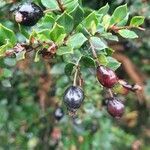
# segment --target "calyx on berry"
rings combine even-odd
[[[84,93],[80,87],[76,86],[71,86],[67,88],[64,94],[64,99],[63,97],[64,102],[69,110],[74,112],[75,111],[80,107],[84,99]]]
[[[99,81],[103,86],[108,88],[112,88],[114,85],[115,84],[118,82],[118,79],[114,71],[109,68],[102,65],[99,65],[97,68],[97,72],[96,70],[97,74],[97,77]]]
[[[125,106],[124,105],[119,99],[115,97],[112,97],[107,99],[108,100],[107,103],[107,110],[109,114],[115,118],[121,118],[123,115]]]
[[[58,121],[62,119],[64,115],[64,112],[62,108],[60,107],[56,108],[56,110],[54,112],[54,116],[57,121],[58,119]]]
[[[15,13],[15,21],[20,24],[27,26],[32,26],[36,24],[39,20],[40,19],[41,19],[43,15],[43,11],[42,10],[39,6],[34,3],[25,3],[20,5]]]

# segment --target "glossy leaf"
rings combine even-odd
[[[13,31],[5,27],[1,24],[0,25],[0,46],[1,46],[7,43],[8,40],[12,45],[15,45],[17,41],[16,38],[16,37]]]
[[[45,14],[45,15],[37,24],[40,29],[47,29],[45,28],[50,29],[51,29],[53,25],[55,22],[55,21],[54,17],[50,14]]]
[[[64,27],[59,25],[56,23],[55,24],[53,27],[53,28],[50,33],[51,41],[52,39],[55,43],[57,41],[59,37],[63,34],[65,34],[65,32]]]
[[[59,9],[58,4],[56,0],[41,0],[41,3],[47,8],[54,10],[58,10]]]
[[[70,14],[73,18],[75,28],[78,24],[79,26],[79,23],[81,23],[84,17],[84,10],[82,8],[82,6],[81,8],[78,4],[78,6],[74,8],[72,12],[70,12]]]
[[[83,21],[82,23],[84,27],[91,31],[93,35],[95,34],[98,23],[98,18],[95,11],[94,11],[86,17]]]
[[[69,38],[68,42],[67,40],[67,45],[70,45],[73,49],[78,48],[79,48],[83,45],[86,40],[87,42],[87,38],[81,33],[76,33],[78,34],[75,34]]]
[[[80,60],[80,65],[88,68],[93,67],[95,67],[95,62],[92,57],[86,56],[82,56]]]
[[[71,32],[74,26],[74,22],[72,16],[71,17],[68,13],[64,12],[56,21],[59,25],[63,26],[65,30],[67,33]]]
[[[0,57],[6,56],[5,55],[5,51],[11,49],[9,48],[13,47],[7,40],[7,43],[1,46],[0,47]]]
[[[108,40],[115,41],[119,41],[118,37],[114,35],[111,33],[105,33],[101,35],[103,37]]]
[[[98,60],[100,64],[106,66],[108,63],[107,57],[105,55],[101,54],[98,55]]]
[[[119,68],[121,64],[120,62],[119,62],[115,59],[111,57],[107,57],[108,62],[107,65],[109,67],[113,70],[115,70]]]
[[[109,7],[110,9],[108,2],[107,4],[99,9],[98,12],[100,14],[106,15],[109,10]]]
[[[75,65],[74,63],[68,63],[65,67],[65,74],[69,76],[71,75]]]
[[[63,47],[59,47],[56,53],[58,54],[56,55],[62,55],[71,53],[72,55],[73,51],[73,48],[69,46],[61,46]]]
[[[107,46],[99,37],[92,37],[91,36],[90,41],[93,47],[97,50],[102,50],[108,47]]]
[[[103,18],[101,25],[102,23],[102,25],[105,30],[106,32],[110,24],[111,17],[109,15],[105,15]]]
[[[136,26],[137,27],[143,24],[144,23],[144,19],[146,19],[142,16],[135,16],[131,19],[130,26]]]
[[[71,12],[73,9],[79,5],[78,0],[62,0],[62,2],[64,6],[65,7],[67,12]]]
[[[123,37],[126,38],[135,39],[133,38],[138,38],[138,35],[133,31],[131,31],[127,29],[122,29],[121,31],[120,29],[118,33]]]
[[[116,8],[112,15],[111,19],[110,23],[111,21],[111,25],[114,24],[121,22],[127,15],[127,4],[123,5],[122,5]]]

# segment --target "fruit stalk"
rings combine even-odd
[[[79,59],[76,64],[76,68],[74,76],[73,85],[73,86],[77,86],[77,80],[79,69],[79,63],[80,59]]]
[[[113,93],[111,89],[108,89],[108,94],[109,92],[110,97],[113,97]]]
[[[96,60],[96,63],[99,64],[98,57],[94,47],[92,43],[90,42],[89,41],[92,52],[93,55]]]

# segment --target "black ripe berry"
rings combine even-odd
[[[64,102],[69,110],[72,111],[74,111],[80,107],[84,99],[84,94],[80,87],[75,86],[71,86],[67,88],[64,94]]]
[[[27,26],[32,26],[36,24],[43,15],[43,11],[42,10],[39,6],[34,3],[25,3],[20,5],[15,13],[15,21],[20,24]]]
[[[102,65],[101,65],[97,67],[97,77],[99,81],[103,86],[108,88],[112,88],[114,85],[115,84],[118,82],[118,79],[114,71]]]
[[[110,98],[109,97],[107,104],[107,110],[109,114],[115,118],[119,118],[122,117],[122,116],[124,112],[124,105],[118,98],[114,97]]]
[[[57,121],[58,119],[58,121],[62,119],[64,115],[64,112],[62,108],[60,107],[56,108],[56,110],[54,112],[54,116]]]

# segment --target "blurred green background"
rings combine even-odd
[[[144,89],[142,92],[137,94],[131,93],[127,96],[118,95],[125,101],[126,108],[126,112],[123,118],[118,121],[109,116],[104,106],[103,101],[105,94],[100,86],[96,82],[95,76],[91,76],[87,71],[83,71],[83,75],[86,80],[84,89],[87,94],[83,107],[78,111],[78,118],[72,120],[68,115],[62,103],[62,96],[65,88],[71,83],[69,78],[63,73],[64,63],[56,63],[57,60],[53,60],[48,67],[43,61],[36,63],[30,58],[22,61],[16,62],[15,58],[4,58],[0,60],[0,150],[10,150],[39,149],[48,150],[46,149],[71,150],[131,150],[150,150],[150,66],[150,2],[146,0],[84,0],[82,5],[95,9],[100,8],[108,2],[110,5],[110,14],[118,6],[127,2],[131,16],[136,15],[142,15],[146,17],[144,27],[147,31],[143,32],[139,31],[139,39],[134,41],[130,40],[122,40],[118,43],[109,43],[112,48],[116,50],[114,57],[124,64],[117,71],[118,75],[132,83],[136,82],[141,85]],[[0,3],[0,23],[17,32],[18,32],[17,26],[10,18],[8,11],[16,1],[10,0],[5,1],[1,0]],[[61,104],[65,112],[65,115],[60,122],[56,121],[53,114],[54,110]],[[18,33],[21,42],[24,38]],[[132,65],[130,66],[126,66],[126,62]],[[40,0],[34,0],[39,3],[40,3]]]

